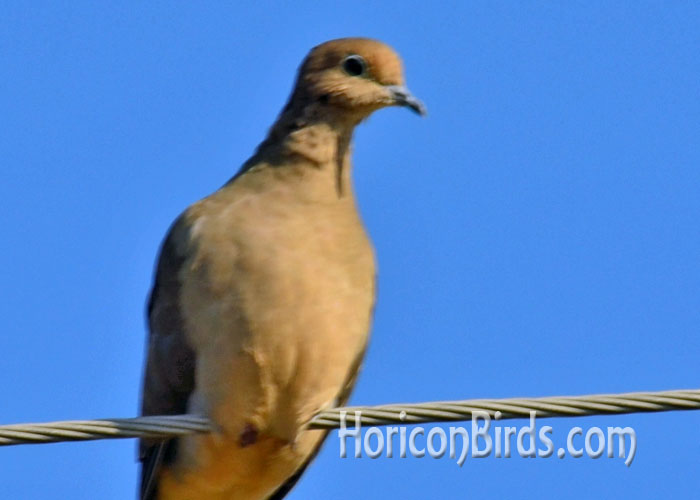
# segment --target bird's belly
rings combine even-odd
[[[305,430],[305,425],[316,412],[335,404],[366,344],[373,298],[373,264],[371,257],[355,266],[338,266],[293,256],[292,260],[258,263],[254,261],[242,264],[250,267],[225,286],[190,291],[195,297],[209,297],[188,313],[197,360],[196,388],[189,411],[206,413],[217,426],[217,431],[207,436],[194,436],[181,440],[177,465],[163,480],[173,492],[172,498],[265,498],[306,461],[324,437],[325,432]],[[212,281],[187,280],[194,284]]]
[[[260,436],[258,442],[242,449],[236,441],[221,435],[210,434],[187,442],[190,447],[196,449],[197,460],[186,465],[181,460],[175,465],[164,470],[159,482],[159,500],[263,500],[267,498],[294,473],[296,469],[304,463],[306,456],[300,449],[270,436]],[[300,437],[300,448],[311,449],[324,438],[324,431],[305,431]]]

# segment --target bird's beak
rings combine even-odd
[[[395,85],[391,85],[386,87],[389,92],[390,92],[393,105],[408,107],[419,115],[424,117],[427,113],[427,107],[411,93],[405,86]]]

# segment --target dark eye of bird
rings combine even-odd
[[[365,60],[361,56],[357,55],[350,55],[343,60],[342,65],[343,70],[350,76],[361,76],[365,74],[367,69],[367,64]]]

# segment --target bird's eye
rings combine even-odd
[[[350,55],[343,60],[342,65],[343,70],[350,76],[362,76],[366,73],[367,69],[367,64],[365,60],[361,56],[357,55]]]

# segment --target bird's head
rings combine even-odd
[[[300,67],[297,83],[289,106],[297,108],[310,104],[315,104],[314,108],[342,115],[355,122],[360,121],[376,110],[388,106],[406,106],[420,115],[426,115],[426,108],[405,86],[401,61],[398,55],[388,46],[378,41],[364,38],[345,38],[326,42],[312,49]]]

